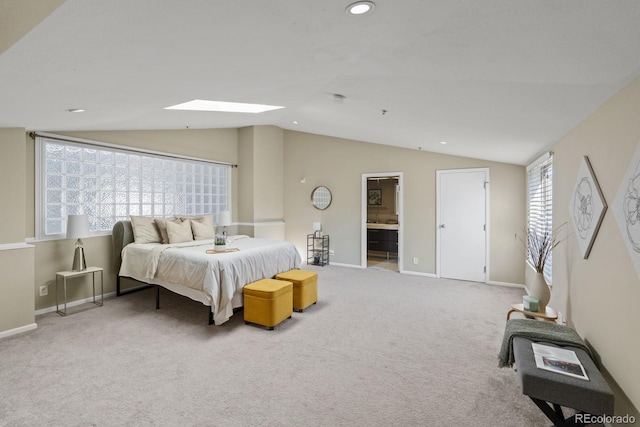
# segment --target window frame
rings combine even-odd
[[[536,233],[541,234],[545,232],[553,233],[553,152],[548,152],[537,159],[526,168],[527,177],[526,200],[526,231],[528,232],[533,228]],[[550,286],[552,285],[552,252],[546,260],[543,276]],[[532,204],[532,194],[539,195]]]
[[[217,165],[227,169],[220,172],[225,175],[226,184],[214,184],[211,188],[222,189],[227,193],[220,196],[227,201],[217,205],[211,198],[208,204],[210,210],[206,212],[192,213],[186,213],[176,212],[176,215],[195,215],[213,213],[214,215],[223,210],[231,210],[232,204],[232,169],[235,165],[230,163],[151,150],[109,143],[44,133],[35,133],[35,241],[66,239],[66,219],[70,213],[66,210],[69,203],[62,201],[63,219],[61,233],[51,234],[46,235],[46,217],[47,200],[45,179],[47,175],[46,170],[47,157],[45,152],[46,142],[86,149],[93,149],[111,152],[114,156],[118,154],[132,155],[150,158],[154,161],[158,160],[180,162],[183,166],[189,164],[193,167]],[[142,215],[142,202],[137,203],[140,208],[140,213],[131,213],[131,206],[137,204],[129,202],[129,192],[127,192],[126,215],[127,219],[132,215],[161,217],[166,215],[155,214],[149,215]],[[111,229],[94,229],[94,223],[90,220],[92,227],[91,236],[110,235]],[[81,201],[79,205],[84,213],[87,202]],[[118,215],[114,212],[115,221],[121,220],[124,215]],[[142,176],[144,171],[142,164],[138,170]],[[204,195],[204,185],[198,195]],[[114,192],[119,191],[115,187],[118,183],[114,183]],[[116,206],[116,201],[112,201],[111,205]],[[162,195],[168,194],[163,190]],[[127,185],[128,191],[130,181]],[[142,195],[142,190],[138,193]],[[210,191],[209,196],[213,195]]]

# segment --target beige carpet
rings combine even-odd
[[[371,269],[363,270],[329,266],[307,268],[319,271],[319,303],[303,313],[296,313],[272,332],[243,324],[241,311],[223,326],[208,326],[205,306],[163,290],[160,310],[156,311],[153,290],[105,300],[104,306],[61,317],[54,313],[37,317],[38,330],[0,340],[0,425],[7,426],[338,426],[545,426],[550,424],[533,403],[522,394],[515,371],[497,368],[497,357],[509,305],[521,300],[522,290],[474,283],[432,279]]]

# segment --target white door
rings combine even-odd
[[[487,281],[487,237],[488,169],[467,169],[465,170],[437,171],[438,200],[437,213],[438,265],[438,276],[447,278],[483,282]]]

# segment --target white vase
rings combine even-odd
[[[215,244],[214,246],[214,250],[217,252],[222,252],[227,250],[227,245],[225,244],[220,244],[222,245]]]
[[[529,295],[535,297],[539,300],[538,307],[538,312],[545,312],[548,303],[550,299],[550,291],[543,274],[537,272],[527,263],[527,278],[526,282]]]

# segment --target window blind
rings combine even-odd
[[[542,236],[546,233],[553,234],[552,213],[552,189],[553,167],[553,153],[548,153],[538,159],[527,168],[528,183],[527,204],[527,229],[538,236]],[[552,284],[552,257],[550,254],[544,268],[544,276],[548,283]]]

